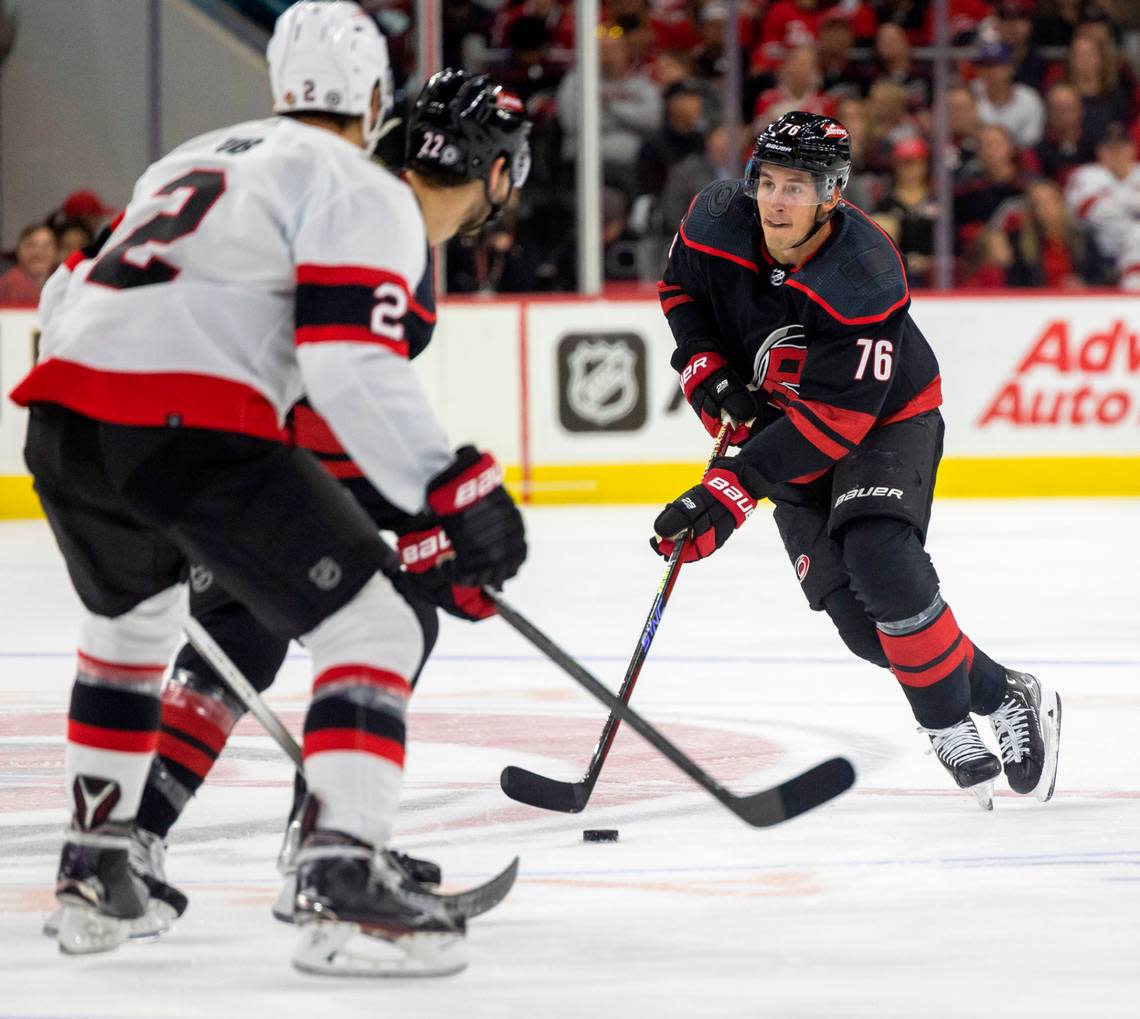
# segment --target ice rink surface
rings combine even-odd
[[[191,896],[187,914],[167,939],[85,959],[64,959],[38,929],[47,910],[66,807],[62,781],[62,741],[78,611],[44,524],[0,524],[0,657],[0,1017],[276,1019],[595,1017],[1119,1017],[1140,1015],[1140,500],[937,503],[930,544],[946,596],[965,631],[997,660],[1032,671],[1061,690],[1065,709],[1057,796],[1047,806],[999,792],[994,813],[984,814],[929,757],[893,677],[850,657],[823,616],[808,611],[768,515],[762,511],[713,560],[684,568],[633,703],[737,793],[767,787],[834,753],[850,755],[860,775],[854,791],[808,815],[768,830],[750,830],[628,731],[622,732],[589,807],[579,816],[539,812],[508,801],[497,787],[501,767],[515,763],[561,779],[580,778],[603,721],[603,710],[497,619],[473,626],[446,619],[437,651],[414,698],[398,846],[437,859],[455,887],[482,880],[519,853],[522,873],[510,898],[470,926],[471,967],[460,976],[413,982],[301,976],[288,965],[295,933],[270,919],[280,828],[291,797],[291,771],[274,744],[247,719],[173,836],[167,875]],[[532,558],[506,594],[524,611],[616,689],[663,569],[646,545],[652,508],[529,509]],[[305,704],[307,662],[297,650],[268,699],[295,731]],[[618,844],[583,844],[584,827],[618,827]]]

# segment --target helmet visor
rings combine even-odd
[[[750,165],[746,174],[748,191],[761,206],[818,206],[830,200],[835,191],[836,177],[825,174],[799,169],[791,169],[772,163],[762,163],[757,166]]]

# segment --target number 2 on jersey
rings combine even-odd
[[[127,254],[147,243],[167,245],[195,231],[225,189],[225,174],[216,170],[192,170],[156,191],[156,196],[170,195],[185,188],[190,193],[176,212],[162,212],[152,217],[130,233],[123,241],[106,251],[95,263],[88,276],[88,281],[117,289],[122,289],[168,282],[179,276],[181,269],[152,253],[142,265],[127,260]]]
[[[855,380],[862,380],[873,354],[873,361],[872,368],[874,379],[881,381],[888,381],[891,376],[893,345],[892,341],[885,339],[876,340],[869,338],[861,338],[855,342],[862,350],[859,363],[854,375]]]

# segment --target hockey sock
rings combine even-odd
[[[1007,684],[1005,668],[994,661],[979,648],[973,646],[973,660],[969,672],[969,680],[971,688],[971,712],[981,715],[988,715],[997,709],[1005,696]]]
[[[69,707],[65,772],[68,794],[74,799],[76,822],[87,830],[109,821],[128,821],[136,815],[153,752],[157,745],[161,711],[159,698],[163,674],[179,632],[178,609],[182,599],[178,587],[171,587],[113,618],[85,612],[81,626],[76,677]]]
[[[920,613],[902,620],[878,623],[879,638],[893,673],[899,681],[919,724],[928,728],[945,728],[963,720],[971,709],[969,673],[974,657],[974,646],[959,628],[949,607],[938,593],[932,603]]]
[[[77,823],[89,829],[109,820],[122,821],[134,818],[141,795],[151,756],[157,744],[160,709],[159,694],[166,662],[148,664],[109,662],[79,651],[76,678],[69,707],[65,767],[67,788],[74,801]],[[114,793],[107,783],[116,783],[119,789]]]
[[[423,645],[414,612],[386,578],[377,575],[348,603],[302,639],[313,655],[314,673],[313,698],[305,719],[303,747],[306,780],[321,807],[317,820],[319,828],[340,831],[377,846],[385,845],[391,836],[404,765],[406,705],[412,689],[408,680],[418,666]]]
[[[161,729],[158,737],[157,754],[151,765],[137,818],[139,826],[165,838],[191,797],[197,792],[224,746],[235,724],[244,713],[244,707],[220,683],[184,670],[177,670],[163,692],[161,704]]]

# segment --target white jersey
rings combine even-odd
[[[74,263],[70,279],[49,287],[39,364],[12,394],[18,403],[56,402],[98,420],[127,425],[207,428],[283,440],[286,412],[304,392],[375,486],[397,505],[413,513],[422,508],[426,483],[453,459],[448,444],[410,368],[402,321],[425,267],[426,237],[417,201],[408,186],[369,160],[362,150],[329,131],[279,116],[205,134],[186,143],[146,169],[123,216],[95,259]]]
[[[1121,180],[1102,164],[1094,163],[1079,167],[1068,177],[1066,195],[1069,207],[1076,218],[1091,227],[1098,247],[1106,255],[1115,259],[1119,279],[1134,287],[1134,276],[1140,269],[1140,164],[1134,165],[1130,173]]]

